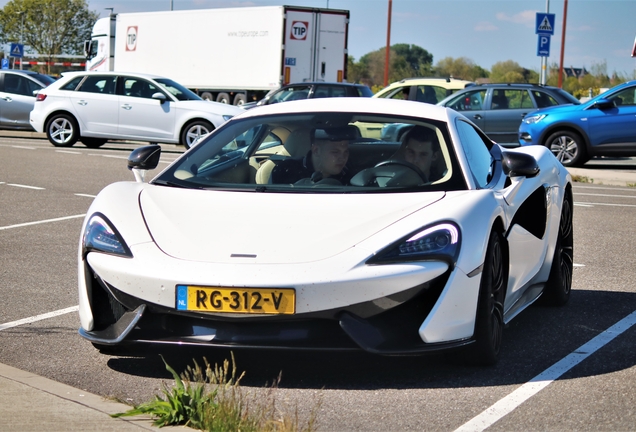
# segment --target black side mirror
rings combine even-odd
[[[529,178],[536,176],[540,170],[536,159],[530,155],[525,153],[509,152],[503,152],[502,157],[502,165],[504,173],[509,177],[522,176]]]
[[[161,147],[155,143],[150,145],[138,148],[132,151],[128,158],[128,169],[133,170],[148,170],[155,169],[158,165],[160,159]]]

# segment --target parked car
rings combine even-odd
[[[505,146],[518,146],[518,129],[524,116],[538,109],[563,104],[580,104],[578,100],[569,93],[557,87],[528,84],[499,83],[476,85],[458,92],[451,96],[439,102],[439,105],[449,107],[464,114],[489,136],[494,141]]]
[[[434,104],[452,94],[467,87],[474,85],[472,81],[450,78],[407,78],[391,84],[377,92],[373,97],[380,98],[403,99]]]
[[[518,141],[520,145],[525,146],[536,144],[548,147],[561,163],[566,166],[581,166],[593,156],[636,156],[636,81],[630,81],[616,86],[580,105],[556,106],[537,111],[526,116],[521,123],[518,132]]]
[[[93,201],[83,223],[78,257],[80,334],[102,350],[128,349],[124,345],[153,343],[233,348],[362,350],[379,355],[416,354],[462,348],[473,350],[472,358],[484,364],[497,361],[504,325],[541,296],[549,303],[561,306],[568,301],[572,281],[573,207],[571,176],[545,147],[533,146],[503,151],[462,115],[450,109],[428,104],[369,98],[341,98],[336,105],[330,99],[312,99],[259,107],[236,116],[172,163],[147,184],[144,173],[157,167],[161,150],[159,145],[142,146],[131,153],[127,162],[139,182],[119,182],[106,187]],[[410,125],[405,144],[368,138],[359,124],[384,127]],[[410,154],[420,150],[435,151],[428,167]]]
[[[119,139],[180,144],[188,148],[200,137],[210,132],[243,110],[235,106],[205,101],[191,91],[168,78],[145,74],[116,72],[67,72],[57,81],[38,93],[35,105],[30,114],[30,123],[37,132],[45,132],[49,140],[54,146],[63,147],[72,146],[79,140],[88,147],[99,147],[110,139]]]
[[[303,83],[289,84],[268,93],[266,97],[257,102],[252,102],[241,105],[243,109],[250,109],[256,106],[260,106],[295,100],[316,98],[339,97],[371,97],[373,94],[370,88],[364,84],[329,82],[305,82]]]
[[[36,98],[35,93],[53,83],[56,80],[51,76],[30,71],[14,70],[0,70],[0,129],[34,130],[29,121],[29,114],[33,108]]]

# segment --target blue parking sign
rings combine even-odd
[[[9,69],[9,60],[7,58],[3,58],[1,59],[1,63],[0,65],[1,69]]]
[[[550,41],[551,37],[548,35],[540,35],[542,34],[538,35],[537,56],[548,57],[549,57],[550,53]]]

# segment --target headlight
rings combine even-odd
[[[224,115],[221,117],[225,120],[223,121],[227,121],[229,120],[234,116],[230,115]]]
[[[108,219],[103,214],[95,213],[89,220],[85,229],[82,242],[84,255],[88,252],[95,251],[111,254],[129,257],[133,256],[130,250],[119,233],[112,225]]]
[[[448,223],[443,223],[426,228],[395,243],[377,254],[366,263],[371,264],[410,261],[435,260],[441,260],[449,262],[452,266],[456,260],[460,245],[460,239],[459,230],[454,224]]]
[[[537,123],[546,117],[548,115],[542,114],[538,114],[536,115],[532,115],[525,118],[524,118],[523,122],[527,124],[532,124]]]

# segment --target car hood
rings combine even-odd
[[[253,263],[274,263],[287,264],[322,260],[354,247],[363,240],[410,214],[443,198],[444,192],[380,194],[314,194],[241,192],[179,189],[151,185],[140,193],[140,206],[147,227],[157,246],[167,254],[182,260],[221,263],[236,263],[236,257],[249,257]]]

